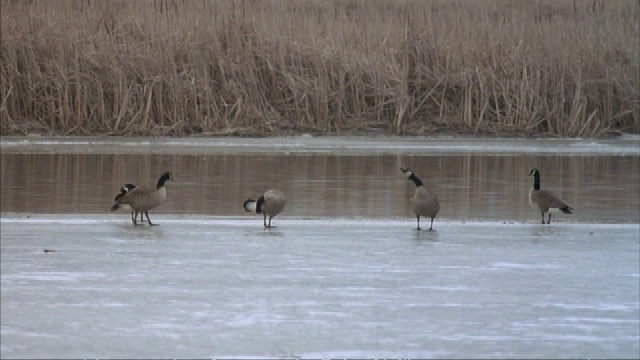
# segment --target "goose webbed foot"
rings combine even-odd
[[[158,226],[158,224],[153,224],[150,219],[148,213],[149,212],[146,212],[144,213],[147,219],[148,224],[151,226]]]
[[[437,231],[433,229],[433,222],[434,218],[431,218],[431,221],[429,231]]]

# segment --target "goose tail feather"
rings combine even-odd
[[[571,208],[571,207],[567,205],[567,206],[560,208],[561,211],[566,214],[572,214],[573,208]]]

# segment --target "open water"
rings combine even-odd
[[[119,143],[89,144],[55,141],[3,140],[1,159],[1,301],[0,354],[2,358],[56,358],[289,357],[316,358],[393,357],[448,358],[638,358],[640,354],[640,168],[638,148],[628,144],[561,143],[555,147],[534,142],[512,143],[510,153],[503,141],[474,143],[467,147],[425,142],[362,143],[347,141],[333,151],[323,142],[257,143],[262,152],[242,148],[242,140],[229,141],[229,147],[154,142],[145,154],[138,146]],[[152,186],[164,170],[171,170],[177,182],[169,184],[167,202],[149,215],[158,226],[132,226],[128,212],[109,213],[112,198],[124,182]],[[407,202],[415,187],[400,174],[399,166],[410,166],[440,198],[442,209],[434,224],[435,232],[417,231]],[[527,175],[532,166],[541,170],[543,187],[554,191],[576,209],[573,215],[554,215],[551,225],[541,225],[526,199],[532,181]],[[290,197],[284,212],[274,219],[275,228],[264,230],[260,216],[244,213],[241,202],[269,188],[279,188]],[[563,156],[562,148],[574,149]]]

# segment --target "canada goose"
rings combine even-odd
[[[146,189],[137,187],[125,193],[123,196],[116,200],[114,206],[112,208],[116,206],[129,205],[133,211],[142,213],[146,216],[149,225],[153,225],[148,216],[148,211],[155,208],[163,203],[166,198],[166,193],[165,182],[169,180],[174,182],[171,172],[165,172],[159,179],[157,183],[156,189]],[[135,215],[133,221],[135,226],[137,224],[136,217]]]
[[[258,214],[262,213],[264,216],[264,228],[271,228],[271,219],[280,213],[284,208],[287,198],[280,190],[269,190],[259,197],[257,201],[252,199],[248,199],[242,204],[246,212],[255,212]],[[267,215],[269,217],[269,221],[267,225]]]
[[[127,210],[131,211],[132,221],[135,225],[135,218],[137,218],[138,212],[134,210],[127,204],[119,204],[118,201],[121,198],[127,193],[137,187],[133,184],[126,184],[121,187],[121,192],[114,197],[114,203],[111,208],[112,212],[120,209]],[[143,221],[143,215],[144,214],[140,213],[140,220]],[[135,211],[135,216],[134,214]]]
[[[566,214],[572,214],[573,209],[562,200],[550,191],[540,189],[540,172],[535,168],[530,171],[529,176],[534,176],[534,183],[529,193],[529,202],[533,209],[539,211],[542,217],[542,224],[545,224],[544,217],[545,212],[549,212],[547,224],[550,224],[551,214],[550,209],[558,209]]]
[[[432,225],[434,219],[439,212],[440,206],[438,199],[435,193],[424,188],[423,182],[409,169],[401,168],[401,170],[408,179],[412,181],[416,186],[415,195],[410,199],[414,213],[416,214],[418,226],[417,229],[421,231],[420,224],[420,216],[431,217],[431,224],[429,230],[433,231]]]

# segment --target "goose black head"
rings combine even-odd
[[[170,171],[165,172],[162,176],[164,178],[167,180],[174,181],[172,174]]]
[[[537,176],[535,175],[539,176],[540,175],[539,171],[535,168],[534,168],[530,171],[529,176]]]
[[[121,194],[124,194],[136,188],[137,187],[133,184],[126,184],[121,187]]]
[[[165,182],[169,180],[173,182],[174,180],[170,171],[167,171],[160,177],[158,181],[157,186],[158,189],[164,186]]]
[[[407,178],[411,178],[411,177],[413,174],[413,172],[408,168],[400,168],[400,169],[404,174]]]
[[[417,188],[418,187],[423,186],[423,184],[422,182],[410,169],[406,168],[401,168],[401,170],[407,178],[408,180],[413,181]]]

